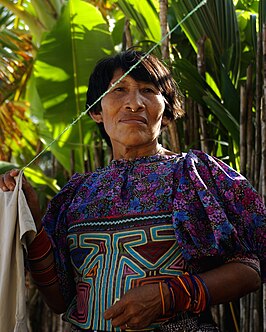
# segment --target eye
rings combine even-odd
[[[143,89],[143,92],[146,93],[155,93],[154,89],[150,88],[151,87],[147,87]]]
[[[126,89],[123,87],[116,86],[118,87],[114,87],[113,90],[113,91],[118,92],[124,91]]]

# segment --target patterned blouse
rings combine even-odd
[[[245,178],[227,165],[217,159],[199,151],[191,151],[186,154],[166,156],[158,155],[138,158],[132,161],[124,160],[113,160],[107,167],[99,169],[92,173],[75,174],[65,186],[51,201],[43,221],[44,226],[52,241],[60,284],[66,301],[70,306],[64,318],[81,328],[110,331],[112,328],[101,318],[102,312],[134,284],[140,284],[142,279],[151,276],[180,273],[188,268],[196,272],[201,272],[230,261],[239,261],[251,266],[261,274],[264,281],[266,280],[265,267],[265,228],[266,210],[260,197]]]

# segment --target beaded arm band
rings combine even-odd
[[[51,243],[44,229],[44,227],[42,227],[40,231],[39,231],[31,244],[29,245],[28,250],[28,259],[31,260],[39,260],[41,259],[50,252],[51,248]]]
[[[42,287],[50,286],[54,284],[58,279],[56,271],[54,259],[52,253],[52,248],[51,243],[43,227],[42,228],[28,248],[28,256],[27,258],[29,266],[30,271],[34,282],[37,286]]]

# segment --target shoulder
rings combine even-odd
[[[226,167],[230,167],[218,158],[216,156],[212,156],[202,151],[198,150],[192,150],[192,149],[188,151],[188,152],[184,154],[185,160],[186,162],[190,164],[201,165],[206,165],[215,164],[220,165],[220,164],[225,166]]]
[[[85,181],[90,178],[91,174],[92,173],[83,173],[85,174],[78,173],[74,173],[68,181],[62,188],[59,192],[55,197],[55,198],[59,196],[76,192],[79,188],[84,182]]]
[[[208,191],[215,195],[218,193],[230,196],[233,192],[238,194],[245,195],[251,192],[255,192],[255,190],[246,178],[233,168],[218,158],[197,150],[189,150],[184,156],[182,164],[178,170],[180,174],[180,181],[179,183],[191,190],[192,188],[202,192]]]
[[[189,150],[185,155],[184,159],[184,163],[189,170],[194,172],[198,172],[200,176],[201,174],[203,177],[206,173],[215,176],[222,175],[232,179],[239,180],[245,180],[244,176],[239,173],[239,172],[223,161],[215,156],[212,156],[202,151],[196,150]]]
[[[52,208],[54,212],[56,209],[61,210],[67,207],[78,190],[79,190],[83,183],[89,179],[91,175],[91,173],[86,173],[82,174],[78,173],[75,173],[61,189],[51,200],[49,203],[48,208],[48,212]]]

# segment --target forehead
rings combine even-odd
[[[130,75],[130,73],[123,77],[120,82],[125,83],[129,82],[144,83],[148,83],[152,84],[154,83],[150,80],[147,80],[141,78],[143,77],[133,77],[136,75]],[[125,73],[125,71],[121,68],[117,68],[119,69],[115,69],[113,76],[110,82],[110,84],[113,84],[122,77]]]
[[[123,68],[117,68],[119,69],[115,69],[113,75],[113,76],[110,83],[113,83],[123,76],[126,73],[121,69]],[[123,78],[123,80],[128,76],[127,74],[127,76]]]

